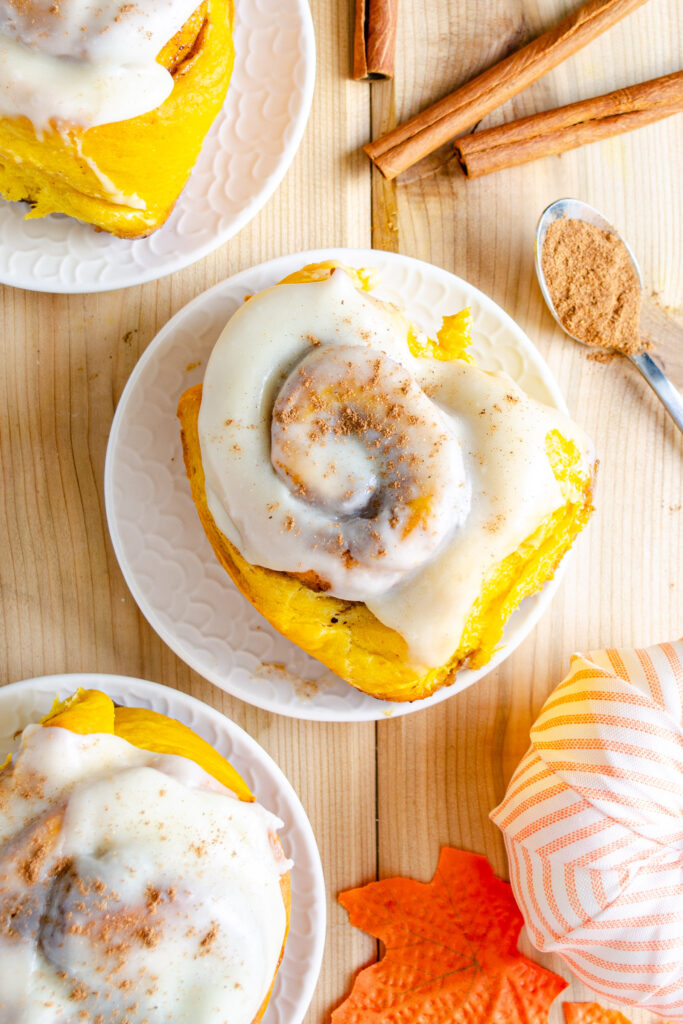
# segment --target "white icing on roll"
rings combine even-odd
[[[586,477],[592,462],[588,440],[568,418],[530,399],[505,374],[490,374],[464,362],[412,357],[407,344],[408,322],[394,307],[357,290],[344,270],[337,270],[324,282],[278,285],[251,298],[230,320],[213,350],[206,372],[198,426],[209,508],[219,528],[249,562],[280,571],[315,574],[329,586],[327,592],[344,600],[364,601],[378,619],[405,637],[415,662],[427,668],[445,663],[455,652],[469,614],[488,574],[566,500],[546,456],[546,436],[557,428],[583,452]],[[383,421],[394,445],[389,453],[384,452]],[[416,509],[420,510],[419,528],[405,530]]]
[[[0,0],[0,114],[7,116],[25,115],[41,131],[52,119],[85,128],[135,117],[158,107],[173,90],[173,76],[155,60],[158,54],[199,5],[195,0]]]
[[[270,986],[285,936],[286,915],[280,888],[280,874],[289,868],[274,837],[280,822],[256,803],[241,802],[188,759],[145,752],[112,735],[77,735],[63,728],[30,726],[24,733],[21,753],[12,768],[0,774],[0,1020],[20,1024],[88,1021],[137,1024],[224,1024],[250,1024]]]
[[[279,512],[287,533],[288,559],[307,560],[313,547],[316,569],[334,578],[333,588],[352,600],[383,592],[434,553],[453,525],[463,521],[470,507],[461,448],[448,420],[414,381],[408,371],[386,356],[365,347],[321,344],[301,361],[283,384],[273,410],[271,432],[271,464],[296,501],[282,502]]]

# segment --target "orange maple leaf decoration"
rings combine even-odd
[[[616,1010],[603,1008],[600,1004],[592,1002],[575,1003],[563,1002],[563,1009],[566,1024],[631,1024],[631,1021],[620,1012]]]
[[[567,984],[565,980],[517,953],[517,941],[523,922],[508,884],[495,877],[486,858],[447,847],[442,849],[434,878],[428,885],[400,876],[341,893],[338,901],[347,909],[351,923],[382,940],[386,947],[383,959],[358,973],[350,996],[332,1013],[332,1024],[481,1024],[500,1021],[506,1024],[547,1024],[549,1006]]]

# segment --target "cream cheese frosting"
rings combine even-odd
[[[30,726],[24,731],[20,753],[11,768],[0,774],[0,1023],[5,1024],[49,1024],[86,1020],[109,1024],[224,1024],[250,1024],[267,993],[276,970],[286,930],[286,915],[279,878],[289,868],[275,835],[282,822],[256,803],[242,802],[189,759],[140,750],[112,734],[77,735],[63,728]]]
[[[363,601],[379,620],[406,638],[414,663],[430,668],[447,662],[457,648],[465,623],[489,572],[533,533],[541,521],[568,500],[554,475],[546,453],[546,437],[557,429],[581,451],[587,478],[593,461],[587,437],[565,416],[532,400],[504,373],[491,374],[463,361],[413,357],[408,346],[408,321],[397,308],[358,290],[342,268],[323,281],[278,285],[254,296],[227,322],[207,365],[198,424],[208,506],[218,527],[250,563],[290,573],[314,573],[329,594],[345,600]]]
[[[41,131],[51,120],[84,128],[128,119],[157,108],[173,90],[173,76],[155,60],[161,50],[186,21],[199,4],[195,0],[11,0],[0,0],[0,114],[11,117],[25,115]]]

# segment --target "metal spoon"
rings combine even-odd
[[[535,262],[536,272],[542,294],[551,313],[558,324],[569,337],[582,344],[588,344],[569,332],[559,319],[546,283],[542,267],[542,252],[548,226],[553,221],[563,217],[585,221],[611,233],[621,240],[628,252],[642,290],[642,278],[638,264],[628,244],[602,216],[599,212],[584,202],[575,199],[568,198],[557,200],[545,209],[538,222],[536,233]],[[646,351],[627,356],[645,378],[667,409],[679,428],[683,431],[683,398],[676,388]],[[641,315],[641,328],[644,320]]]

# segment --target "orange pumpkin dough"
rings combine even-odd
[[[253,801],[254,797],[244,781],[230,764],[208,743],[188,727],[174,719],[154,711],[142,708],[116,707],[110,697],[101,691],[80,689],[64,701],[56,700],[51,710],[40,722],[45,727],[62,727],[79,734],[102,733],[113,734],[125,740],[135,747],[157,753],[180,755],[192,760],[229,789],[241,800]]]
[[[139,748],[155,752],[179,755],[192,760],[229,789],[241,800],[252,802],[254,798],[246,784],[233,767],[209,744],[191,729],[174,719],[156,712],[141,708],[116,707],[110,697],[101,691],[81,689],[64,700],[56,699],[51,710],[40,722],[45,727],[60,727],[82,735],[93,733],[114,734]],[[25,833],[24,844],[28,848],[32,842],[39,841],[44,848],[56,843],[61,827],[61,812],[57,812],[41,819],[36,826]],[[258,1024],[266,1010],[284,952],[291,916],[291,875],[287,872],[281,876],[280,887],[286,914],[286,930],[278,962],[270,988],[251,1023]],[[11,771],[11,758],[0,768],[0,779],[4,770]]]
[[[421,699],[453,681],[460,667],[478,668],[491,660],[501,640],[506,622],[523,599],[539,590],[554,572],[593,511],[592,500],[593,478],[580,473],[581,455],[573,442],[554,430],[546,436],[546,455],[565,498],[565,504],[539,522],[536,530],[489,574],[467,621],[457,649],[445,664],[427,670],[412,663],[406,641],[399,633],[381,622],[363,602],[343,600],[320,592],[305,574],[289,574],[249,563],[219,529],[208,507],[197,422],[201,404],[202,384],[189,388],[180,398],[178,408],[185,465],[193,499],[203,527],[216,556],[243,595],[281,633],[359,690],[378,698],[401,702]],[[473,361],[467,351],[470,334],[470,313],[466,310],[446,318],[437,338],[420,344],[411,323],[405,318],[408,345],[413,356]],[[283,280],[282,284],[322,280],[339,264],[329,262],[306,267]],[[358,288],[369,292],[374,286],[373,271],[347,269]]]
[[[0,194],[8,200],[27,200],[32,206],[26,216],[33,219],[59,211],[120,237],[135,238],[150,234],[166,221],[195,164],[203,142],[224,101],[233,68],[234,52],[232,40],[233,0],[205,0],[158,55],[157,60],[173,74],[174,87],[167,99],[157,109],[131,119],[88,128],[54,123],[39,136],[26,117],[0,117]]]

